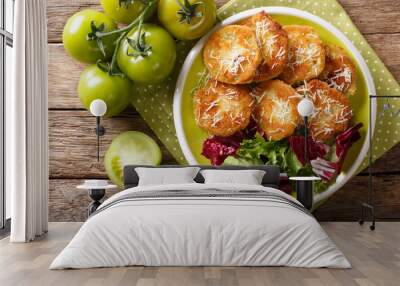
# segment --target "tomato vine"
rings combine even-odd
[[[125,76],[118,68],[116,59],[118,50],[122,40],[124,39],[132,28],[139,25],[140,27],[146,14],[157,2],[157,0],[153,0],[149,1],[146,7],[137,18],[128,25],[124,27],[112,31],[104,32],[104,23],[97,26],[92,20],[91,25],[91,32],[87,36],[87,41],[96,41],[99,48],[105,55],[104,47],[102,39],[111,35],[120,34],[118,38],[115,42],[115,47],[113,55],[110,63],[99,60],[97,63],[98,67],[110,75],[121,76]],[[136,43],[134,49],[141,54],[146,53],[152,48],[145,46],[144,39],[139,39],[135,41],[128,39]],[[139,33],[139,37],[142,37],[140,31]]]

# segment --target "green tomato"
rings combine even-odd
[[[158,18],[165,28],[176,38],[180,40],[193,40],[202,37],[215,25],[217,12],[214,0],[160,0],[158,7]],[[178,1],[182,4],[180,5],[176,2]]]
[[[104,24],[104,32],[111,31],[117,29],[116,24],[109,17],[104,14],[94,10],[86,9],[88,10],[83,10],[75,14],[68,19],[64,27],[63,34],[63,41],[64,47],[70,56],[79,61],[86,63],[96,63],[99,59],[106,60],[112,56],[114,47],[115,49],[114,42],[116,40],[116,36],[112,35],[102,39],[106,56],[104,56],[97,43],[96,40],[88,40],[88,34],[92,32],[91,26],[92,20],[97,28]]]
[[[117,54],[117,60],[119,68],[132,80],[137,82],[149,84],[161,82],[166,79],[171,72],[173,70],[176,58],[176,45],[174,40],[166,30],[154,24],[143,24],[141,30],[137,27],[134,28],[128,33],[127,38],[123,39]],[[140,45],[134,45],[138,43],[138,37],[140,31]]]
[[[121,187],[123,186],[123,168],[127,165],[158,165],[161,163],[162,155],[160,148],[152,138],[143,133],[135,131],[129,131],[119,135],[112,141],[105,155],[104,163],[107,174],[110,180],[115,184]]]
[[[100,0],[102,6],[107,15],[108,15],[114,20],[120,23],[129,24],[134,20],[141,14],[151,0]],[[154,3],[150,10],[146,13],[145,18],[146,19],[153,15],[157,7],[156,3]]]
[[[119,114],[129,105],[133,88],[129,78],[118,76],[111,76],[102,70],[96,65],[91,65],[84,70],[81,75],[78,87],[78,91],[80,99],[85,108],[89,111],[91,102],[96,99],[101,99],[106,103],[107,109],[106,116],[114,116]]]

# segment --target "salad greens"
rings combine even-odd
[[[286,169],[287,165],[285,157],[290,145],[282,141],[267,141],[262,137],[258,133],[254,139],[246,139],[241,143],[236,155],[242,158],[254,160],[261,160],[266,164],[275,165],[279,165],[282,169]]]
[[[235,165],[248,166],[266,164],[279,166],[282,172],[286,172],[289,177],[296,176],[319,176],[322,180],[315,183],[315,191],[318,193],[325,191],[331,183],[341,171],[346,154],[353,144],[361,138],[359,131],[363,124],[357,124],[337,136],[334,143],[331,146],[321,142],[314,141],[311,137],[307,138],[307,162],[304,151],[306,139],[302,136],[293,135],[280,141],[269,141],[250,127],[249,132],[240,132],[228,137],[223,137],[213,136],[207,139],[203,144],[203,149],[202,154],[211,161],[212,165]]]
[[[282,171],[287,173],[289,177],[294,176],[310,176],[314,175],[312,168],[310,164],[304,166],[297,157],[291,148],[289,143],[286,139],[279,141],[266,141],[261,135],[257,134],[253,139],[245,139],[241,142],[240,146],[235,155],[228,156],[224,161],[223,165],[230,165],[251,166],[264,164],[273,165],[278,165]],[[316,181],[314,185],[314,189],[316,193],[320,193],[326,190],[330,183],[320,180],[322,181]]]
[[[238,165],[247,166],[264,164],[273,165],[278,165],[282,171],[288,173],[289,176],[299,175],[301,172],[304,175],[313,173],[310,167],[304,167],[301,162],[297,159],[296,154],[291,150],[289,142],[287,140],[275,141],[266,141],[261,135],[257,134],[253,139],[244,139],[241,143],[239,148],[234,156],[230,156],[225,159],[224,164],[231,165]]]

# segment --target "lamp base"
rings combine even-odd
[[[305,208],[309,210],[312,208],[313,202],[313,198],[314,182],[310,180],[305,181],[301,181],[300,180],[296,181],[296,186],[297,200],[301,202]]]
[[[311,210],[313,205],[314,182],[317,181],[321,180],[319,177],[307,176],[303,177],[290,177],[289,180],[294,181],[295,181],[295,186],[297,195],[297,199],[301,204],[302,202],[303,206],[309,210]]]
[[[94,213],[101,204],[100,200],[105,196],[105,189],[90,189],[89,192],[89,197],[94,201],[90,203],[88,207],[88,216],[89,216]]]

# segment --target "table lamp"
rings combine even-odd
[[[290,177],[289,180],[295,181],[296,186],[296,190],[297,200],[301,202],[307,209],[311,210],[313,205],[313,195],[314,181],[320,180],[320,177],[310,176],[303,177]],[[298,112],[304,121],[304,159],[305,165],[309,163],[308,154],[308,118],[312,115],[314,111],[314,107],[313,103],[310,99],[304,98],[298,103],[297,108]]]
[[[304,137],[305,141],[304,144],[304,161],[306,165],[308,162],[308,139],[307,141],[308,135],[308,118],[312,115],[314,111],[314,107],[313,103],[310,99],[304,98],[298,103],[297,107],[298,113],[303,117],[304,123]]]
[[[96,117],[96,126],[95,130],[97,137],[97,160],[99,163],[100,141],[100,136],[103,136],[105,133],[105,129],[100,123],[101,116],[105,115],[105,114],[107,110],[107,106],[105,102],[100,99],[96,99],[91,102],[90,107],[90,111],[92,115]]]

